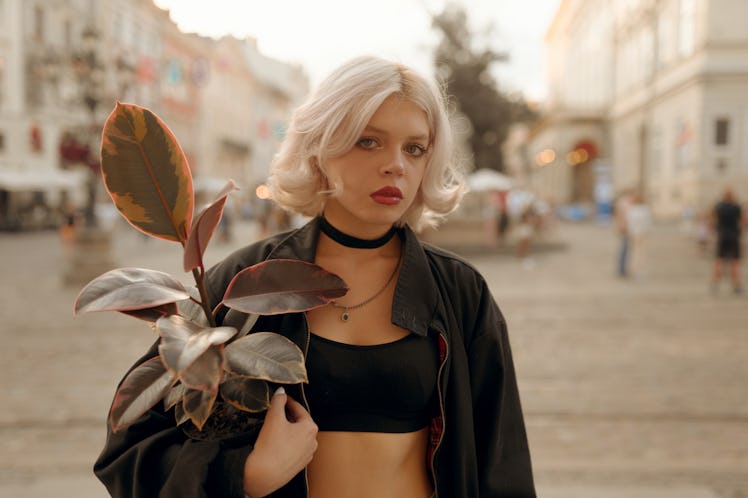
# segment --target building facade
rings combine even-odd
[[[0,0],[0,229],[54,225],[54,212],[71,203],[79,207],[86,202],[86,177],[97,168],[101,127],[117,101],[132,103],[151,109],[168,124],[184,149],[195,176],[233,178],[238,184],[248,187],[265,180],[271,152],[282,134],[289,109],[307,93],[308,81],[301,69],[255,54],[250,61],[248,50],[257,52],[254,42],[227,37],[217,40],[180,32],[165,11],[155,6],[151,0]],[[48,218],[37,224],[28,214],[44,209]]]
[[[544,121],[533,132],[529,148],[534,161],[533,184],[541,192],[564,202],[595,202],[608,184],[615,193],[627,189],[641,190],[659,218],[673,218],[689,212],[704,212],[719,196],[728,184],[748,196],[748,49],[748,31],[742,27],[742,19],[748,18],[748,1],[729,0],[563,0],[547,36],[550,96]]]

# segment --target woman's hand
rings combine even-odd
[[[244,491],[250,498],[258,498],[268,495],[288,482],[310,462],[317,447],[316,437],[318,428],[305,408],[300,404],[286,395],[283,388],[279,388],[274,394],[254,448],[247,458],[244,468]]]

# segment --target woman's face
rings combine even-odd
[[[324,209],[325,216],[335,226],[344,232],[364,238],[376,237],[386,231],[393,224],[400,219],[417,198],[428,160],[430,141],[430,131],[426,115],[417,105],[393,94],[381,104],[352,148],[342,155],[328,160],[328,173],[332,182],[342,185],[342,191],[337,195],[328,199]]]

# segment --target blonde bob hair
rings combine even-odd
[[[284,140],[272,163],[268,182],[274,199],[284,209],[307,216],[316,216],[322,213],[327,198],[342,187],[333,184],[328,176],[326,166],[328,159],[340,156],[353,147],[373,115],[387,97],[397,95],[417,105],[425,112],[430,130],[430,151],[426,171],[414,203],[399,221],[398,225],[408,224],[416,230],[429,226],[435,226],[457,207],[465,191],[463,174],[454,155],[452,132],[447,112],[445,96],[437,86],[407,66],[374,56],[360,56],[346,63],[329,75],[309,98],[293,114]]]

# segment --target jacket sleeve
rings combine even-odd
[[[244,498],[243,487],[243,473],[244,463],[251,449],[251,445],[234,440],[210,441],[190,439],[176,423],[173,411],[163,411],[163,403],[159,402],[138,421],[125,429],[114,433],[107,422],[107,436],[104,448],[94,465],[94,472],[114,498],[224,498]],[[150,350],[136,365],[157,355],[157,343]]]
[[[536,498],[532,473],[530,455],[506,323],[486,284],[482,282],[477,316],[467,347],[471,376],[471,386],[480,496],[488,498]]]

